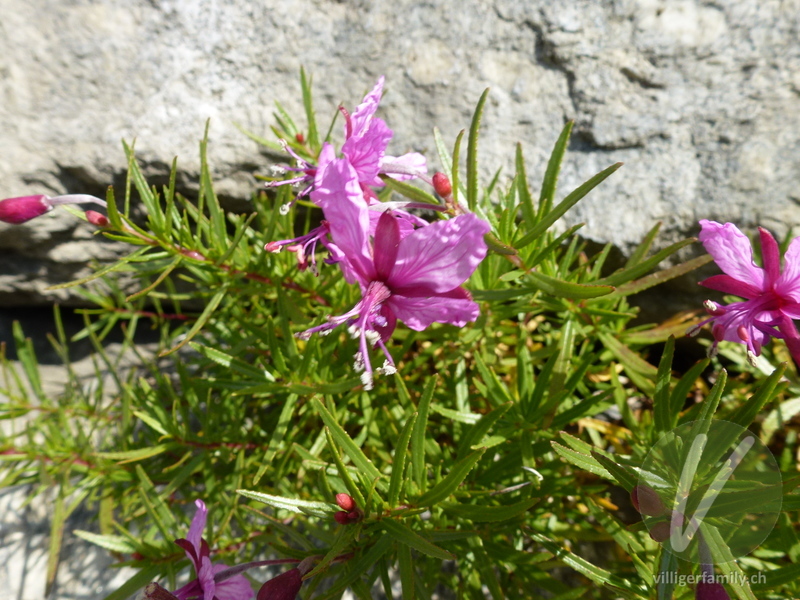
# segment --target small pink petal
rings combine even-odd
[[[795,302],[800,302],[800,236],[792,240],[784,255],[783,270],[781,275],[776,283],[774,288],[776,293],[784,298],[789,298]]]
[[[728,294],[739,296],[748,299],[753,299],[759,297],[763,292],[746,283],[740,281],[728,275],[714,275],[698,283],[699,285]]]
[[[388,280],[395,264],[398,252],[398,247],[401,240],[399,226],[396,219],[390,211],[381,214],[375,231],[373,257],[377,276],[382,280]]]
[[[765,287],[771,287],[780,278],[780,251],[777,242],[770,232],[765,229],[759,227],[759,231],[762,254],[762,261],[766,278]]]
[[[752,247],[748,238],[732,223],[721,224],[713,221],[701,220],[701,231],[698,237],[706,249],[712,256],[719,267],[728,275],[759,290],[763,290],[765,283],[765,272],[753,262]]]
[[[356,136],[362,136],[372,118],[376,112],[381,99],[385,80],[384,76],[380,76],[374,88],[369,92],[351,115],[351,121],[352,131],[351,135]]]
[[[462,288],[457,288],[445,294],[428,297],[410,297],[394,294],[390,297],[387,303],[398,319],[411,329],[418,331],[422,331],[435,322],[450,324],[461,327],[477,319],[480,311],[479,305],[471,299],[467,291]]]

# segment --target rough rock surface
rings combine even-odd
[[[570,214],[570,221],[586,221],[585,235],[600,241],[614,241],[624,252],[658,219],[666,222],[662,243],[695,231],[698,217],[733,219],[746,226],[760,223],[783,232],[800,218],[800,44],[800,2],[796,0],[721,2],[637,0],[549,2],[545,0],[466,0],[462,2],[275,0],[265,2],[194,0],[0,0],[0,196],[69,191],[102,193],[107,184],[119,182],[126,165],[119,139],[137,139],[137,153],[150,174],[164,174],[174,155],[180,156],[183,183],[188,190],[198,171],[197,144],[207,118],[211,119],[211,159],[221,196],[245,201],[257,186],[252,172],[265,172],[270,158],[233,126],[235,122],[258,134],[268,135],[275,99],[300,115],[298,71],[302,64],[314,75],[318,112],[325,120],[339,101],[352,106],[382,72],[388,76],[383,115],[395,130],[394,151],[419,150],[433,154],[432,126],[439,126],[448,141],[464,127],[483,88],[492,87],[484,121],[481,154],[486,174],[511,163],[514,142],[524,142],[530,172],[538,180],[548,153],[565,119],[576,119],[576,132],[562,179],[563,191],[615,161],[627,164]],[[0,303],[45,302],[44,283],[71,278],[83,270],[88,257],[107,258],[113,251],[64,214],[16,231],[0,229]]]

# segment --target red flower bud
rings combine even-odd
[[[296,141],[301,144],[305,142],[305,138],[303,133],[297,133],[295,137]]]
[[[110,223],[109,219],[104,215],[98,212],[91,210],[85,211],[85,215],[87,219],[90,223],[99,227],[107,227]]]
[[[21,224],[40,216],[50,211],[54,207],[49,203],[47,195],[34,195],[32,196],[17,197],[0,200],[0,221],[11,224]]]
[[[341,525],[349,524],[350,520],[347,512],[343,511],[337,511],[333,516],[335,521]]]
[[[348,494],[344,493],[336,494],[335,500],[339,507],[344,511],[348,512],[352,511],[356,508],[356,504],[353,498]]]
[[[636,510],[641,514],[647,516],[662,516],[667,512],[663,502],[657,493],[651,487],[644,485],[636,485],[631,492],[631,500]]]
[[[294,568],[264,583],[258,592],[256,600],[294,600],[301,589],[303,581],[301,572],[298,568]]]
[[[730,600],[730,597],[722,584],[714,582],[708,582],[702,581],[696,586],[695,595],[696,600]]]
[[[649,531],[649,535],[655,542],[662,543],[667,540],[670,536],[670,521],[663,521],[665,522],[660,522],[652,526]]]
[[[443,198],[446,198],[450,196],[452,192],[452,186],[448,177],[443,172],[436,172],[432,178],[434,188],[437,194]]]

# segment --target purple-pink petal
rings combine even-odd
[[[34,195],[30,196],[17,197],[0,200],[0,222],[11,224],[21,224],[44,214],[53,209],[53,205],[48,201],[48,197],[44,195]]]
[[[381,214],[375,231],[373,255],[376,274],[379,279],[387,281],[395,265],[399,244],[401,240],[400,230],[397,220],[389,210]]]
[[[717,264],[724,272],[732,277],[757,289],[763,290],[765,285],[765,271],[754,263],[751,243],[747,237],[732,223],[721,224],[713,221],[700,220],[701,231],[698,237]]]
[[[791,241],[784,256],[782,273],[774,287],[775,292],[782,297],[790,299],[796,303],[800,303],[800,236]]]
[[[358,180],[362,182],[371,183],[376,177],[380,170],[380,166],[385,154],[386,147],[394,134],[382,119],[374,118],[370,122],[361,135],[353,135],[343,144],[342,152],[348,159],[358,175]]]
[[[740,281],[728,275],[723,274],[713,276],[699,282],[699,285],[724,293],[739,296],[748,299],[753,299],[762,294],[761,290],[755,288],[751,285]]]
[[[206,524],[208,511],[206,506],[202,500],[198,499],[195,502],[197,509],[192,521],[188,532],[186,538],[192,545],[195,548],[198,558],[201,554],[201,540]]]
[[[376,112],[382,96],[384,81],[384,76],[380,76],[375,86],[365,97],[362,102],[351,115],[350,119],[351,127],[350,135],[355,136],[362,136],[370,121]]]
[[[381,166],[381,171],[389,175],[394,179],[402,181],[412,179],[422,174],[427,173],[427,167],[426,158],[421,153],[411,152],[398,157],[390,156],[384,156]]]
[[[490,229],[490,225],[473,214],[467,214],[445,221],[440,221],[418,230],[402,240],[399,246],[396,263],[387,282],[393,290],[401,294],[404,287],[426,287],[434,294],[447,292],[459,286],[469,278],[486,255],[487,249],[483,237]],[[398,314],[399,320],[405,320]]]
[[[214,595],[219,600],[248,600],[254,596],[251,584],[245,576],[240,574],[215,583],[215,590]],[[223,564],[217,564],[213,566],[213,575],[225,570],[229,567]]]
[[[764,288],[770,288],[776,283],[780,276],[780,250],[777,242],[770,232],[763,228],[759,228],[759,232],[763,267],[765,278]]]
[[[427,297],[410,297],[394,294],[388,299],[388,304],[398,319],[411,329],[418,331],[424,330],[434,322],[451,324],[462,328],[468,322],[475,321],[479,314],[479,305],[471,299],[468,293],[462,288],[457,288],[449,293]]]
[[[311,195],[312,199],[322,208],[330,227],[330,232],[333,243],[340,252],[340,258],[350,263],[342,269],[348,284],[358,281],[363,284],[375,277],[368,237],[369,221],[369,213],[354,170],[346,159],[335,159],[329,163],[320,179],[320,184]]]

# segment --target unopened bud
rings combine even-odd
[[[104,215],[98,212],[91,210],[85,211],[85,215],[88,221],[92,224],[99,227],[108,227],[110,223],[109,219]]]
[[[649,535],[655,542],[662,543],[667,540],[670,536],[670,521],[664,521],[656,524],[651,527],[649,531]]]
[[[347,512],[343,511],[338,511],[333,514],[334,519],[338,524],[342,525],[346,525],[350,523],[349,517]]]
[[[636,510],[641,514],[647,516],[661,516],[667,513],[663,502],[657,493],[651,487],[644,485],[636,485],[631,492],[631,500]]]
[[[437,194],[443,198],[446,198],[450,196],[452,192],[452,186],[448,176],[441,172],[436,172],[432,178],[434,188]]]
[[[696,600],[730,600],[730,597],[722,584],[714,582],[708,582],[702,581],[696,586],[695,595]]]
[[[350,512],[356,508],[356,504],[353,498],[349,494],[341,493],[336,495],[335,499],[337,504],[343,511]]]
[[[296,134],[295,138],[297,142],[302,144],[305,143],[305,137],[303,133],[300,132]]]
[[[258,592],[256,600],[294,600],[301,589],[303,581],[301,571],[297,568],[293,568],[264,583]]]
[[[50,211],[53,207],[46,195],[34,195],[32,196],[17,197],[0,200],[0,221],[9,224],[21,224],[40,216]]]

